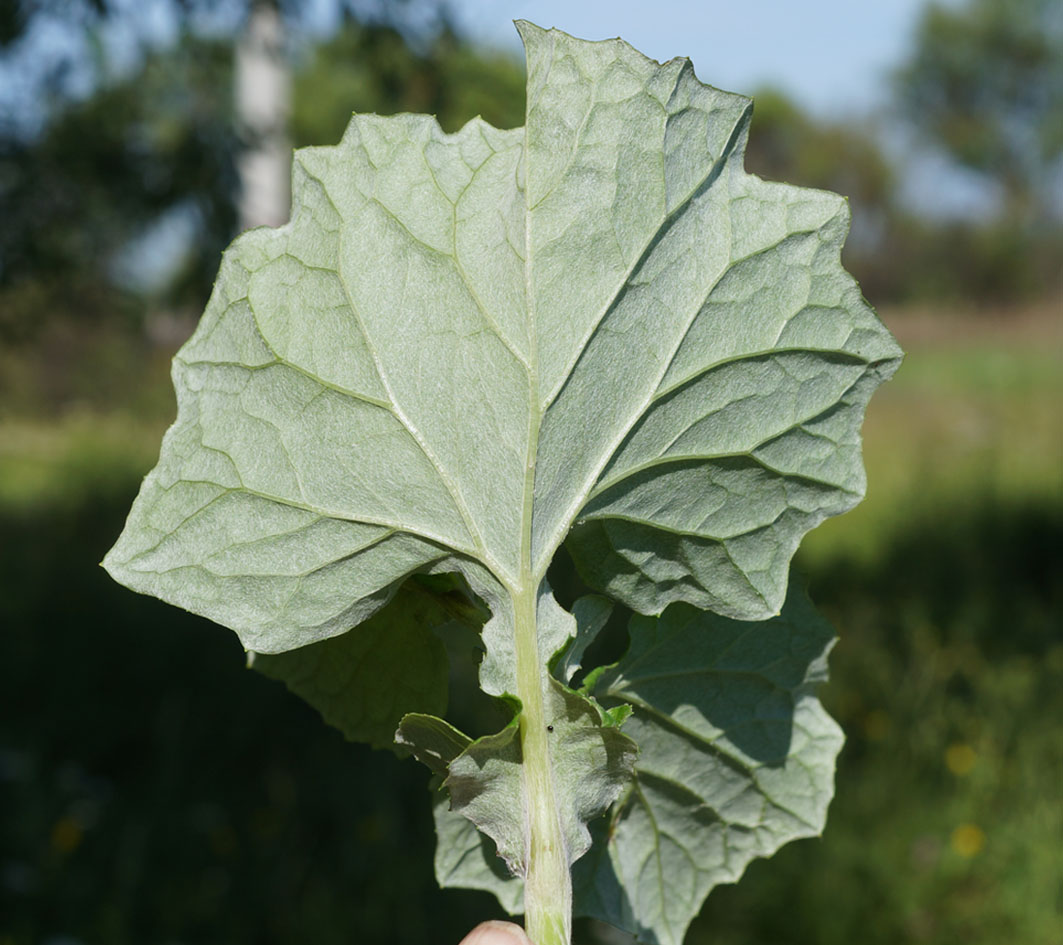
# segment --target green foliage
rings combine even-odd
[[[640,939],[681,945],[687,927],[713,887],[738,880],[752,858],[769,856],[796,837],[820,835],[833,789],[835,759],[844,738],[815,696],[827,673],[826,657],[834,641],[834,631],[816,614],[802,592],[793,588],[780,616],[765,622],[736,622],[679,603],[658,618],[634,617],[630,623],[631,647],[619,663],[603,672],[593,683],[593,692],[607,704],[630,703],[634,712],[625,730],[641,747],[626,801],[615,807],[606,826],[610,839],[577,867],[577,911],[637,931]]]
[[[209,281],[218,255],[234,225],[232,198],[237,183],[234,166],[235,140],[231,127],[231,54],[226,44],[185,35],[173,49],[147,58],[142,69],[120,81],[104,82],[92,97],[67,104],[37,138],[27,139],[9,134],[0,136],[0,196],[5,208],[4,226],[0,232],[0,293],[16,292],[28,282],[55,282],[67,295],[49,303],[83,321],[111,316],[107,304],[81,308],[85,284],[97,286],[97,293],[110,288],[115,257],[167,212],[185,210],[199,217],[203,236],[191,249],[185,272],[197,295]],[[0,303],[0,331],[9,337],[35,331],[41,320],[38,313]],[[54,273],[63,272],[65,279],[55,280]]]
[[[448,678],[447,655],[439,636],[451,621],[463,619],[445,597],[419,591],[420,585],[411,585],[407,592],[360,625],[358,633],[349,633],[280,654],[252,654],[252,665],[267,676],[285,681],[289,688],[319,709],[326,721],[340,729],[349,740],[366,742],[375,747],[391,747],[401,718],[409,712],[442,713],[446,710]]]
[[[792,181],[804,186],[837,191],[852,201],[866,221],[879,220],[890,209],[896,183],[894,170],[876,142],[874,129],[851,122],[833,123],[814,119],[803,111],[781,91],[769,88],[754,94],[755,107],[747,159],[748,170],[769,179]]]
[[[1035,201],[1047,199],[1052,171],[1059,173],[1063,153],[1063,14],[1054,0],[971,0],[960,9],[934,4],[928,7],[918,28],[915,50],[896,78],[900,104],[913,125],[962,164],[990,175],[1004,186],[1010,212],[1021,220],[1043,216],[1044,208]]]
[[[659,65],[620,41],[591,43],[521,23],[529,61],[527,127],[504,132],[476,119],[451,136],[423,116],[354,116],[340,146],[298,153],[291,224],[246,232],[227,252],[204,320],[174,361],[179,415],[105,565],[116,580],[229,626],[279,676],[352,736],[377,742],[405,708],[397,739],[444,777],[452,811],[478,826],[523,886],[528,933],[542,945],[569,942],[572,906],[635,930],[646,942],[677,943],[714,883],[736,879],[746,860],[821,829],[840,737],[813,697],[830,635],[795,603],[772,623],[785,598],[789,560],[804,532],[863,496],[859,428],[870,393],[896,369],[901,353],[839,263],[848,210],[838,196],[764,182],[742,170],[750,101],[700,84],[685,59]],[[483,625],[480,687],[514,709],[503,730],[473,740],[423,711],[441,701],[441,647],[426,634],[451,619],[416,574],[457,575],[488,610],[466,612]],[[592,605],[562,609],[544,579],[563,542],[586,583],[652,620],[632,622],[632,653],[584,693],[553,677],[551,665],[571,674],[601,617]],[[572,894],[569,868],[593,846],[587,823],[609,808],[614,827],[591,854],[593,905]],[[729,648],[748,672],[718,703],[697,700]],[[695,633],[708,648],[675,686],[657,687],[641,664],[683,665]],[[666,607],[683,604],[768,624],[755,633]],[[804,655],[793,668],[765,656],[766,649]],[[498,866],[484,859],[479,887],[495,885]],[[645,865],[673,859],[667,876]],[[485,849],[465,830],[473,858]],[[779,723],[766,732],[765,702]]]
[[[499,129],[520,126],[524,115],[524,74],[520,63],[504,55],[478,52],[446,30],[436,37],[427,49],[416,50],[392,27],[347,21],[336,35],[313,49],[295,77],[291,129],[292,140],[298,148],[339,140],[354,113],[426,113],[436,116],[445,131],[455,131],[477,114]]]

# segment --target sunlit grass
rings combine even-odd
[[[1031,313],[1001,313],[995,320],[985,316],[952,317],[945,313],[884,313],[906,351],[906,358],[896,376],[873,396],[864,430],[864,450],[868,479],[867,498],[854,511],[825,523],[807,537],[801,553],[808,562],[838,553],[868,558],[919,515],[938,515],[952,508],[958,514],[986,503],[1063,503],[1063,304],[1042,306]]]
[[[116,412],[104,415],[78,411],[57,421],[0,419],[0,509],[27,509],[82,500],[86,495],[111,494],[117,489],[126,490],[149,470],[157,458],[165,423]]]
[[[941,510],[946,505],[1002,500],[1063,503],[1063,308],[1063,301],[990,317],[930,311],[882,313],[908,354],[896,377],[877,392],[870,406],[864,433],[868,496],[855,511],[826,523],[807,537],[802,554],[811,561],[836,552],[867,557],[914,517]],[[157,390],[137,398],[153,406],[151,419],[135,412],[79,411],[57,420],[0,419],[0,507],[49,503],[119,482],[126,488],[153,466],[166,423],[158,417],[170,381],[158,372]]]

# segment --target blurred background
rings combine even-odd
[[[246,225],[285,220],[290,147],[337,142],[352,110],[433,112],[450,131],[478,113],[502,128],[523,124],[523,65],[510,20],[518,15],[592,39],[618,34],[657,58],[689,54],[702,80],[756,96],[747,168],[765,177],[834,190],[850,197],[854,221],[845,261],[909,354],[900,372],[872,401],[865,434],[870,493],[863,506],[810,534],[796,564],[841,635],[823,698],[848,735],[827,832],[753,865],[739,885],[714,891],[687,941],[709,945],[895,943],[1050,945],[1063,938],[1063,5],[1047,0],[684,3],[325,0],[273,4],[242,0],[0,0],[0,945],[455,943],[476,921],[499,913],[491,896],[435,889],[426,774],[414,763],[348,744],[278,684],[247,671],[235,635],[112,584],[96,563],[109,546],[175,412],[168,360],[197,323],[226,243]],[[577,943],[618,941],[598,926],[579,925]]]

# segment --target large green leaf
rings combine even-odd
[[[901,353],[839,263],[849,212],[842,197],[762,181],[742,169],[751,102],[701,84],[685,59],[659,65],[620,41],[591,43],[521,23],[529,70],[526,126],[501,132],[476,119],[449,136],[430,117],[357,115],[339,145],[296,153],[291,223],[245,233],[229,247],[200,327],[174,360],[179,415],[105,565],[116,579],[233,628],[247,649],[274,657],[350,634],[387,634],[384,624],[366,623],[388,602],[407,614],[410,575],[459,574],[492,615],[482,631],[481,687],[520,706],[518,749],[492,741],[492,767],[522,767],[518,787],[507,772],[513,823],[464,807],[498,841],[545,830],[559,861],[571,862],[585,845],[583,821],[619,789],[623,765],[603,768],[597,785],[585,785],[544,735],[558,696],[547,665],[570,677],[589,643],[544,587],[547,567],[564,541],[588,585],[642,614],[655,615],[677,601],[743,620],[768,620],[784,603],[789,559],[806,530],[855,504],[865,490],[858,429],[870,394],[896,367]],[[269,665],[320,705],[336,661],[371,650],[366,641],[348,640],[315,661],[302,654]],[[402,708],[370,672],[355,686],[363,720],[377,697],[388,701],[387,719]],[[327,709],[353,733],[379,740],[381,723],[362,731],[342,702]],[[609,756],[611,716],[580,728]]]
[[[841,732],[816,698],[815,689],[827,679],[827,656],[835,635],[799,590],[792,589],[780,616],[764,622],[738,622],[677,603],[658,618],[635,616],[631,623],[631,647],[622,661],[596,679],[595,692],[605,702],[621,700],[635,709],[624,730],[641,746],[634,783],[615,807],[591,857],[577,865],[576,910],[633,930],[644,943],[677,945],[713,886],[737,881],[752,858],[769,856],[788,841],[821,834],[832,794],[835,760],[844,740]]]
[[[684,59],[658,65],[619,41],[591,44],[524,24],[529,63],[527,128],[500,132],[477,120],[448,136],[427,116],[355,116],[341,145],[296,153],[293,221],[278,230],[250,230],[231,245],[201,326],[174,361],[180,414],[106,564],[116,579],[233,627],[249,649],[278,653],[344,632],[378,608],[388,588],[427,564],[476,562],[482,582],[519,583],[522,545],[531,533],[531,571],[539,575],[574,525],[573,550],[591,582],[648,613],[678,598],[744,619],[769,617],[783,601],[788,560],[804,530],[856,503],[864,488],[857,433],[866,398],[896,366],[899,351],[838,261],[849,212],[841,197],[762,181],[741,170],[750,100],[703,86]],[[512,672],[493,662],[493,690],[512,689]]]

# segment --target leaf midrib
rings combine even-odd
[[[663,230],[683,215],[696,195],[716,181],[737,146],[742,128],[752,107],[750,102],[734,126],[724,147],[705,175],[671,211],[666,212],[605,306],[584,340],[551,396],[555,399],[570,379],[589,342],[613,309],[642,262],[661,236]],[[632,415],[620,434],[594,465],[592,472],[577,491],[574,500],[560,517],[554,531],[544,543],[539,567],[543,574],[584,506],[600,475],[652,401],[699,312],[700,307],[690,318],[656,380],[650,387],[646,400]],[[717,285],[728,269],[724,268],[713,281],[713,286]]]

